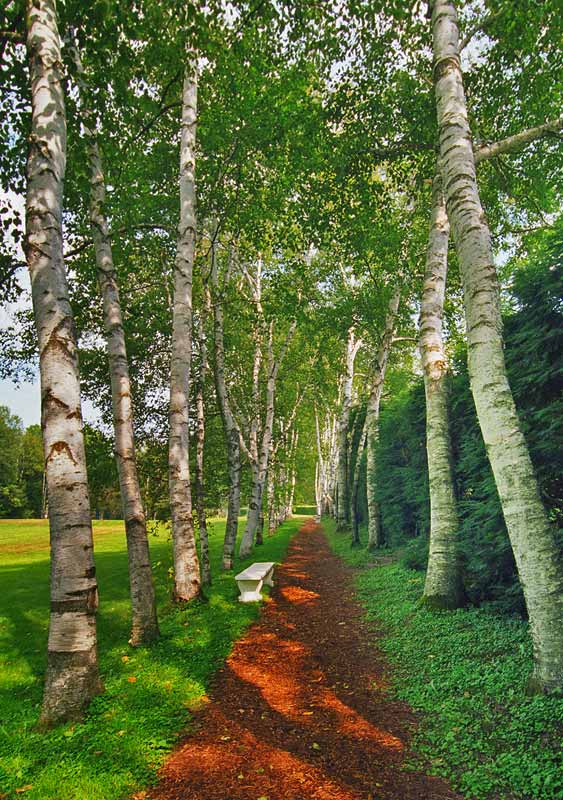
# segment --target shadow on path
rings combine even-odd
[[[384,690],[386,664],[370,642],[373,638],[362,621],[362,610],[354,599],[352,571],[332,554],[320,526],[308,521],[290,546],[285,564],[277,570],[275,589],[259,620],[235,646],[233,652],[213,683],[212,698],[196,717],[190,734],[162,768],[160,783],[147,793],[153,800],[413,800],[453,800],[458,797],[442,780],[402,769],[404,753],[415,718],[406,705],[389,699]]]

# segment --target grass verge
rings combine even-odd
[[[418,602],[422,593],[424,576],[397,564],[372,567],[373,557],[364,549],[350,549],[350,535],[336,533],[332,520],[322,522],[334,552],[360,570],[357,575],[358,596],[370,618],[384,634],[378,642],[393,667],[391,678],[394,694],[422,714],[412,747],[413,754],[409,765],[446,778],[467,797],[479,800],[559,800],[563,797],[563,698],[528,697],[524,691],[532,666],[531,644],[527,624],[521,620],[494,615],[481,608],[435,613],[422,608]]]
[[[238,590],[232,575],[254,560],[282,561],[291,537],[302,525],[305,517],[296,517],[288,521],[247,560],[236,563],[234,572],[220,574],[224,520],[211,520],[210,548],[214,580],[206,601],[195,602],[182,609],[173,608],[169,600],[171,592],[171,549],[168,530],[163,525],[154,531],[150,541],[159,608],[162,638],[154,647],[134,649],[128,646],[129,624],[128,574],[123,522],[94,522],[95,553],[100,592],[98,625],[100,666],[106,692],[94,700],[85,721],[41,734],[32,730],[38,717],[46,655],[49,592],[48,527],[42,520],[0,520],[0,800],[24,797],[30,800],[118,800],[153,782],[155,774],[190,719],[190,712],[203,701],[212,675],[229,654],[232,644],[260,614],[257,605],[237,603]]]

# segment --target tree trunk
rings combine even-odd
[[[379,506],[377,498],[377,445],[379,434],[379,418],[380,406],[389,354],[392,344],[400,299],[400,290],[396,288],[390,300],[385,320],[384,329],[374,368],[374,375],[366,412],[367,444],[367,494],[368,516],[368,549],[372,550],[380,547],[383,543]]]
[[[352,523],[352,547],[361,545],[359,534],[358,499],[360,479],[361,463],[364,449],[366,444],[367,434],[367,414],[362,429],[354,466],[350,505],[350,516]]]
[[[350,328],[348,336],[345,369],[345,373],[343,378],[342,405],[338,428],[337,494],[337,530],[344,530],[349,522],[349,497],[348,474],[348,432],[352,394],[355,358],[361,345],[361,340],[356,340],[353,328]]]
[[[266,411],[259,456],[257,465],[253,466],[253,487],[246,525],[239,551],[239,557],[244,558],[251,554],[256,533],[260,520],[264,487],[268,466],[273,430],[275,407],[275,397],[277,376],[295,332],[296,323],[292,322],[279,355],[275,360],[273,349],[273,326],[270,327],[268,343],[268,375],[266,391]]]
[[[539,494],[538,486],[506,376],[502,337],[498,282],[494,263],[489,230],[481,204],[476,180],[474,156],[464,93],[459,52],[459,34],[455,5],[449,0],[435,0],[432,7],[434,74],[440,141],[441,164],[446,203],[462,275],[468,343],[468,362],[471,387],[481,429],[499,495],[527,605],[534,648],[535,667],[529,688],[548,692],[563,689],[563,572],[558,547]]]
[[[114,265],[109,231],[105,210],[106,192],[102,161],[96,134],[96,122],[88,103],[88,96],[80,55],[74,42],[70,47],[75,62],[90,166],[90,222],[96,258],[99,285],[103,303],[104,326],[109,363],[111,385],[116,458],[127,544],[132,616],[130,644],[137,646],[151,642],[159,637],[155,595],[145,517],[137,470],[134,436],[132,395],[117,276]]]
[[[51,544],[51,598],[47,668],[40,724],[48,726],[79,717],[91,698],[102,690],[98,671],[96,625],[98,594],[93,555],[93,543],[82,424],[78,359],[74,323],[63,261],[62,224],[63,185],[66,166],[66,126],[59,36],[54,0],[27,0],[27,45],[31,84],[32,116],[27,172],[25,248],[31,283],[34,314],[39,346],[43,437]]]
[[[204,459],[205,437],[205,403],[204,399],[205,385],[208,365],[207,360],[207,348],[205,336],[205,323],[210,306],[209,291],[205,289],[205,295],[204,306],[200,311],[198,322],[198,336],[200,356],[200,365],[196,393],[196,446],[195,479],[196,509],[200,544],[201,578],[202,584],[208,586],[211,582],[211,572],[209,552],[209,544],[205,505]]]
[[[217,262],[215,256],[215,250],[212,246],[212,271],[211,275],[213,291],[214,325],[214,376],[217,395],[223,426],[226,441],[229,478],[229,493],[226,525],[223,552],[222,570],[230,570],[233,566],[238,526],[238,518],[240,510],[240,492],[241,470],[240,445],[240,432],[233,416],[229,402],[225,378],[224,335],[224,319],[222,301],[219,295]]]
[[[420,317],[420,349],[422,360],[426,400],[426,440],[428,464],[431,519],[428,565],[422,601],[431,608],[444,609],[458,608],[464,603],[458,549],[458,519],[451,461],[451,450],[448,415],[447,360],[442,335],[442,323],[448,260],[449,225],[443,195],[441,177],[438,173],[434,179],[432,212]]]
[[[173,320],[170,389],[169,481],[174,565],[174,597],[176,601],[186,602],[199,595],[201,584],[193,517],[189,460],[189,392],[192,346],[192,287],[196,234],[195,148],[196,141],[197,87],[197,54],[189,48],[186,53],[186,63],[183,86],[180,155],[180,218],[174,275]]]

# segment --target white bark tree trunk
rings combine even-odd
[[[196,236],[196,206],[195,161],[197,100],[197,54],[191,49],[187,49],[182,98],[182,115],[180,149],[180,217],[174,275],[173,320],[170,389],[169,481],[174,565],[174,596],[176,601],[187,602],[200,594],[201,583],[194,528],[189,461],[189,393],[192,346],[192,286]]]
[[[98,280],[103,303],[104,326],[109,363],[111,385],[116,458],[127,544],[132,615],[131,644],[135,646],[148,643],[158,638],[159,632],[157,619],[155,595],[145,517],[137,470],[133,424],[133,407],[126,346],[116,270],[114,266],[108,223],[105,213],[106,192],[102,161],[96,134],[96,122],[88,103],[88,93],[79,52],[74,41],[71,48],[76,68],[90,167],[90,222],[98,272]]]
[[[229,400],[225,378],[224,329],[224,319],[222,299],[219,292],[218,269],[214,248],[212,248],[212,279],[214,319],[214,374],[216,390],[226,443],[229,478],[229,494],[226,527],[223,550],[222,570],[230,570],[233,566],[238,526],[238,519],[240,508],[240,492],[241,470],[240,443],[241,434],[232,412]],[[227,283],[230,276],[230,268],[225,282]]]
[[[257,529],[260,522],[264,485],[268,467],[269,456],[274,424],[276,383],[279,370],[295,333],[296,323],[292,322],[289,330],[277,359],[275,358],[273,348],[273,326],[270,327],[268,342],[268,374],[266,390],[266,410],[259,455],[257,463],[252,464],[253,472],[253,484],[246,525],[239,550],[240,558],[248,557],[252,550]]]
[[[432,195],[432,212],[421,307],[419,343],[423,367],[426,402],[426,438],[429,480],[430,510],[430,535],[428,564],[422,601],[431,608],[452,609],[462,606],[463,597],[458,550],[458,530],[459,524],[452,471],[450,434],[449,430],[447,378],[448,366],[442,334],[442,324],[448,261],[449,224],[443,196],[441,174],[434,177]]]
[[[396,289],[391,297],[386,315],[382,337],[374,366],[374,376],[368,401],[366,417],[367,439],[367,494],[368,516],[368,549],[372,550],[383,545],[379,504],[377,498],[377,446],[379,435],[379,420],[380,406],[389,354],[392,345],[400,299],[400,290]]]
[[[353,328],[349,328],[345,364],[345,372],[343,378],[342,401],[341,411],[338,426],[337,494],[337,511],[336,520],[338,531],[346,528],[349,522],[349,497],[348,474],[348,432],[352,395],[355,358],[362,344],[361,340],[356,339]]]
[[[367,413],[363,424],[355,460],[350,502],[350,514],[352,525],[352,547],[361,545],[359,534],[358,499],[360,482],[361,463],[366,444],[368,428],[367,421]]]
[[[34,314],[39,346],[43,440],[49,513],[51,550],[51,596],[47,669],[40,724],[48,726],[79,717],[91,698],[101,691],[97,657],[96,616],[98,594],[93,555],[93,543],[81,411],[78,358],[75,330],[63,260],[62,217],[63,184],[66,166],[66,127],[59,34],[54,0],[27,0],[27,46],[31,85],[32,114],[27,174],[25,249],[31,282]]]
[[[200,357],[200,367],[196,389],[196,445],[195,478],[196,510],[200,544],[201,580],[203,585],[209,585],[211,581],[211,571],[209,551],[209,544],[205,506],[204,452],[205,446],[205,388],[208,365],[207,347],[205,325],[210,309],[209,290],[205,286],[204,291],[205,296],[203,306],[200,310],[198,321],[198,337]]]
[[[476,180],[475,163],[464,92],[459,52],[459,34],[455,6],[451,0],[435,0],[432,5],[435,88],[440,139],[440,154],[446,204],[462,274],[468,342],[468,359],[470,382],[480,425],[502,506],[527,606],[534,649],[534,673],[531,680],[531,688],[544,691],[561,690],[563,686],[563,569],[553,531],[540,498],[537,482],[507,380],[503,349],[498,285],[488,226],[482,209]]]

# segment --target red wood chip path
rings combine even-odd
[[[384,692],[387,668],[363,622],[362,611],[353,595],[353,572],[331,552],[319,525],[307,522],[290,545],[286,562],[276,570],[276,586],[258,621],[236,645],[224,668],[216,675],[209,703],[197,714],[193,729],[163,767],[159,784],[147,793],[154,800],[416,800],[443,800],[459,798],[442,780],[402,769],[405,750],[415,719],[407,705],[392,700]]]

